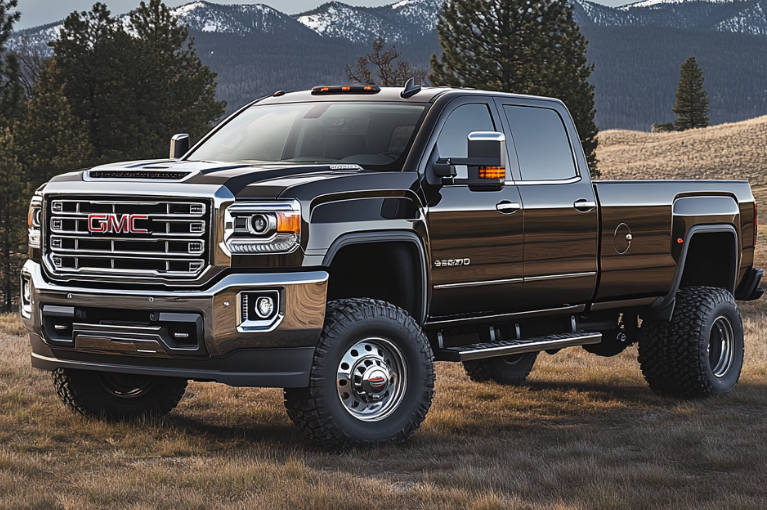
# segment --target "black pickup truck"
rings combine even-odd
[[[170,159],[113,164],[57,176],[35,193],[29,214],[29,259],[23,267],[21,312],[31,337],[33,367],[51,371],[57,392],[67,406],[83,415],[116,420],[168,413],[182,399],[188,380],[283,388],[289,417],[316,442],[332,447],[363,446],[405,440],[422,423],[432,402],[435,360],[462,362],[471,379],[519,385],[530,372],[538,354],[578,345],[597,355],[612,356],[638,341],[640,365],[652,391],[686,397],[711,396],[730,391],[739,379],[743,360],[743,328],[736,301],[760,298],[762,271],[753,267],[757,208],[747,181],[592,181],[576,130],[564,103],[554,99],[470,90],[416,87],[410,82],[405,89],[337,85],[262,98],[239,110],[191,148],[185,134],[172,138]]]

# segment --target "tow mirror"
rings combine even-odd
[[[468,184],[470,189],[474,191],[496,191],[502,189],[505,183],[506,171],[506,158],[505,137],[503,133],[497,132],[473,132],[468,135],[468,160],[466,164],[468,168]]]
[[[496,191],[502,189],[505,183],[506,171],[506,158],[505,137],[503,133],[497,132],[482,132],[478,131],[468,134],[468,158],[440,158],[432,166],[435,173],[438,177],[450,179],[455,178],[457,174],[455,166],[468,166],[468,178],[464,181],[472,191]],[[451,182],[459,183],[457,179]]]
[[[189,151],[190,145],[190,139],[188,134],[176,134],[171,138],[170,147],[170,159],[181,159],[181,157]]]

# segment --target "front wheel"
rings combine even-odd
[[[309,387],[285,390],[285,404],[290,418],[314,441],[326,447],[337,448],[375,446],[387,443],[405,441],[420,425],[430,408],[434,386],[433,355],[427,339],[419,326],[405,311],[385,302],[368,299],[349,299],[329,302],[325,324],[315,352]]]
[[[714,396],[727,393],[736,385],[741,372],[744,355],[744,339],[742,322],[738,307],[731,293],[724,289],[709,287],[691,287],[679,290],[672,319],[668,322],[645,322],[640,330],[639,360],[643,374],[651,389],[656,393],[684,397]]]
[[[61,401],[71,410],[84,416],[111,421],[119,421],[162,416],[170,412],[179,402],[184,395],[187,384],[185,379],[151,376],[64,369],[57,369],[52,374],[55,389]]]

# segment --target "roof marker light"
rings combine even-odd
[[[381,87],[374,85],[350,85],[346,86],[324,86],[314,87],[312,90],[312,95],[339,94],[375,94],[381,91]]]

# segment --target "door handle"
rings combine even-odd
[[[593,201],[590,201],[586,199],[579,199],[574,202],[573,207],[579,211],[583,212],[587,212],[595,208],[597,204]]]
[[[511,214],[521,209],[521,205],[519,203],[506,201],[502,201],[496,205],[496,210],[504,214]]]

